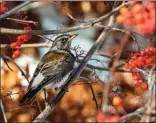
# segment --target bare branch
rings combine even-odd
[[[134,112],[132,113],[130,113],[121,117],[120,120],[121,122],[125,122],[124,121],[129,119],[135,116],[137,116],[144,112],[146,108],[144,107],[142,107],[138,109]]]
[[[120,72],[131,73],[135,72],[133,73],[139,73],[141,71],[137,70],[129,70],[120,68],[116,68],[115,71],[116,72]],[[99,67],[94,65],[88,64],[87,65],[88,68],[102,70],[107,71],[111,71],[111,68]]]
[[[7,118],[6,118],[4,106],[1,98],[0,102],[2,113],[3,113],[4,121],[7,122]]]
[[[95,94],[94,90],[91,83],[88,81],[90,80],[84,77],[79,77],[79,80],[83,80],[83,81],[87,82],[87,83],[89,86],[91,90],[93,97],[94,102],[95,101],[96,108],[98,109],[98,104]]]
[[[28,23],[36,25],[39,23],[37,22],[28,20],[24,20],[12,18],[5,18],[8,20],[14,21],[20,23]]]
[[[11,15],[15,13],[22,8],[27,5],[33,2],[34,1],[27,1],[23,3],[16,7],[5,13],[0,16],[0,20],[4,19]]]

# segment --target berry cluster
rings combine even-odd
[[[154,2],[147,2],[149,1],[143,2],[143,6],[141,3],[133,2],[135,1],[131,2],[134,4],[131,4],[129,9],[125,7],[121,8],[120,11],[120,15],[116,18],[117,22],[129,27],[132,26],[133,26],[137,29],[136,30],[142,34],[148,35],[149,33],[149,35],[154,33],[156,29],[155,20],[155,12],[156,6]]]
[[[0,14],[2,14],[6,12],[8,10],[6,6],[6,2],[1,2],[0,5]]]
[[[132,70],[136,68],[146,68],[151,66],[153,62],[154,63],[155,62],[155,58],[156,48],[154,47],[150,47],[143,50],[144,51],[132,53],[132,57],[131,55],[130,61],[129,59],[125,65],[125,68],[128,69]],[[132,73],[133,78],[136,83],[135,82],[136,87],[140,87],[141,85],[142,89],[146,89],[148,88],[148,84],[145,82],[143,80],[140,74],[138,73]]]
[[[154,47],[150,47],[143,50],[144,51],[132,53],[132,55],[129,61],[127,61],[127,64],[125,66],[126,69],[128,69],[132,70],[136,68],[139,68],[150,67],[155,60],[155,58],[156,48]]]
[[[132,73],[133,78],[135,82],[135,86],[138,87],[140,87],[145,90],[148,89],[148,84],[145,82],[143,80],[140,74],[136,73]]]
[[[13,59],[17,58],[20,54],[21,51],[20,46],[25,42],[27,42],[33,37],[29,35],[20,35],[19,37],[18,35],[16,42],[10,44],[10,46],[12,49],[16,49],[15,50],[13,53],[12,57]],[[24,30],[32,30],[30,26],[26,26],[25,28],[24,26]]]
[[[102,111],[98,111],[97,116],[96,114],[97,122],[119,122],[120,119],[119,116],[116,115],[110,116],[109,117],[105,115]]]

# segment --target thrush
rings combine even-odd
[[[49,50],[42,58],[38,64],[36,69],[30,82],[26,93],[22,98],[19,103],[21,104],[26,103],[32,100],[39,91],[45,88],[60,88],[68,77],[72,70],[73,70],[75,62],[75,57],[70,51],[71,41],[78,35],[72,35],[64,34],[59,36],[54,40],[54,45],[55,47]]]

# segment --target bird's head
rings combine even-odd
[[[76,34],[71,35],[67,34],[64,34],[59,36],[54,40],[55,45],[54,43],[54,45],[58,48],[56,49],[65,50],[69,50],[71,45],[71,41],[78,35]]]

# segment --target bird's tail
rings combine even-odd
[[[30,101],[34,98],[36,94],[40,89],[29,89],[27,92],[22,98],[19,102],[20,105],[21,103],[21,105],[25,103],[28,103]]]

